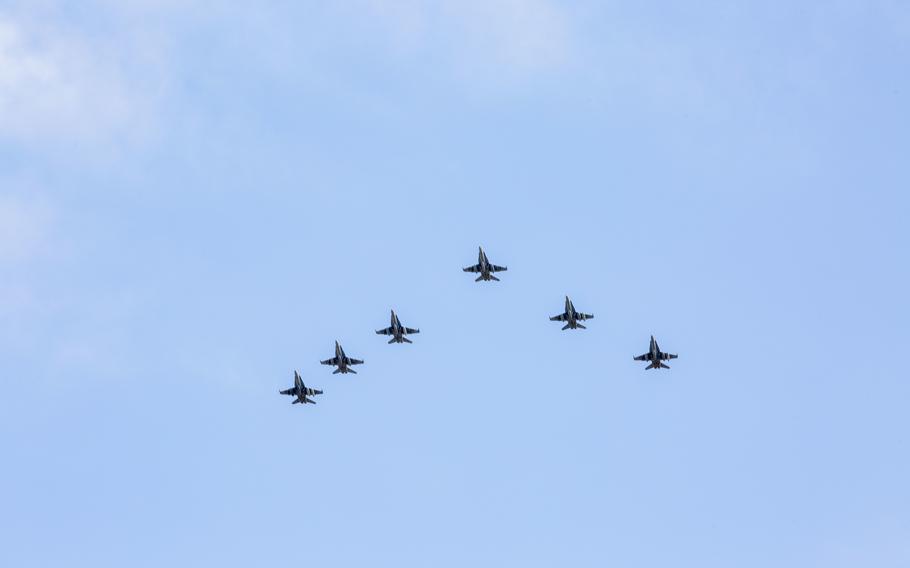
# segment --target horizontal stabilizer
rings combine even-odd
[[[292,404],[299,404],[301,401],[297,398],[295,398],[292,402]]]
[[[500,281],[500,279],[492,275],[490,275],[490,279],[494,281]]]
[[[482,276],[478,276],[475,280],[475,282],[481,282],[479,281],[483,280],[483,276],[481,275]]]
[[[565,330],[570,329],[571,326],[572,325],[567,323],[562,329],[563,330]]]
[[[586,326],[583,325],[577,322],[576,327],[582,329],[587,329]]]
[[[395,337],[393,337],[386,343],[390,344],[395,343],[397,341]]]
[[[663,363],[659,363],[660,368],[669,369],[671,368],[667,365]]]
[[[652,362],[644,369],[646,370],[653,369],[657,368],[658,364]]]
[[[406,337],[402,337],[402,341],[406,343],[412,344],[413,342],[409,339]]]
[[[332,374],[338,374],[342,372],[342,369],[339,368],[339,369],[334,370]]]

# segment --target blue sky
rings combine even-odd
[[[7,566],[313,565],[324,566],[907,566],[910,559],[907,345],[910,11],[902,2],[553,2],[545,0],[270,2],[216,8],[203,2],[15,1],[0,3],[0,449],[0,564]],[[478,244],[509,271],[499,284],[477,284],[459,269],[475,261]],[[596,317],[587,331],[563,332],[546,318],[560,311],[565,294]],[[680,357],[669,372],[646,372],[630,358],[645,351],[650,334]],[[335,339],[367,362],[357,376],[334,376],[317,362],[331,355]],[[293,406],[276,392],[291,383],[294,368],[324,393],[317,406]],[[388,345],[372,331],[386,325],[390,307],[421,333],[410,346]]]

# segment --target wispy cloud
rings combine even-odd
[[[44,202],[33,200],[28,200],[10,195],[0,196],[0,262],[28,261],[41,253],[47,242],[52,216],[50,207]]]
[[[141,65],[142,61],[128,44],[113,46],[89,34],[55,23],[54,18],[40,18],[0,13],[0,137],[13,141],[26,142],[49,140],[92,142],[135,136],[138,125],[145,122],[146,112],[155,94],[148,82],[129,70],[128,56],[133,65]]]
[[[570,16],[559,4],[546,0],[445,0],[434,4],[415,1],[395,2],[384,0],[367,0],[365,12],[371,20],[376,21],[388,40],[399,49],[412,53],[433,53],[440,65],[446,66],[461,79],[488,82],[498,82],[526,77],[559,69],[569,63],[573,54]]]

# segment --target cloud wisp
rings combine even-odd
[[[114,49],[91,34],[56,25],[51,20],[39,21],[33,18],[0,14],[0,138],[21,143],[53,141],[64,142],[95,143],[134,137],[146,119],[147,111],[155,95],[138,73],[130,73],[129,67],[138,61],[128,46],[119,45]]]

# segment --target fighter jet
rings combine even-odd
[[[349,373],[358,374],[349,366],[354,365],[363,364],[364,361],[347,357],[344,351],[336,339],[335,346],[335,355],[333,358],[321,361],[321,365],[330,365],[339,367],[332,374],[336,374],[340,373],[345,374]]]
[[[556,316],[550,317],[550,321],[564,321],[568,323],[561,330],[580,328],[585,329],[587,328],[578,322],[594,318],[593,314],[588,314],[577,312],[574,307],[568,296],[565,297],[565,313]]]
[[[495,277],[492,273],[503,271],[507,271],[507,267],[498,266],[490,263],[482,247],[479,247],[478,264],[464,268],[462,271],[476,273],[481,273],[474,282],[485,281],[499,281],[499,278]]]
[[[377,334],[386,335],[391,335],[392,337],[388,342],[389,344],[396,343],[413,343],[404,335],[419,333],[419,329],[414,329],[402,326],[397,315],[395,313],[393,309],[391,312],[391,326],[387,328],[375,331]]]
[[[679,355],[661,352],[657,343],[652,334],[650,342],[649,352],[640,356],[634,357],[634,360],[641,361],[649,361],[650,363],[646,369],[655,369],[662,368],[669,369],[670,367],[662,362],[663,361],[677,358]]]
[[[300,403],[305,404],[307,403],[316,404],[314,400],[307,398],[307,396],[322,395],[323,391],[315,389],[307,388],[303,382],[301,377],[295,369],[294,378],[294,387],[286,390],[278,391],[283,395],[288,395],[296,397],[292,402],[292,404],[296,404]]]

